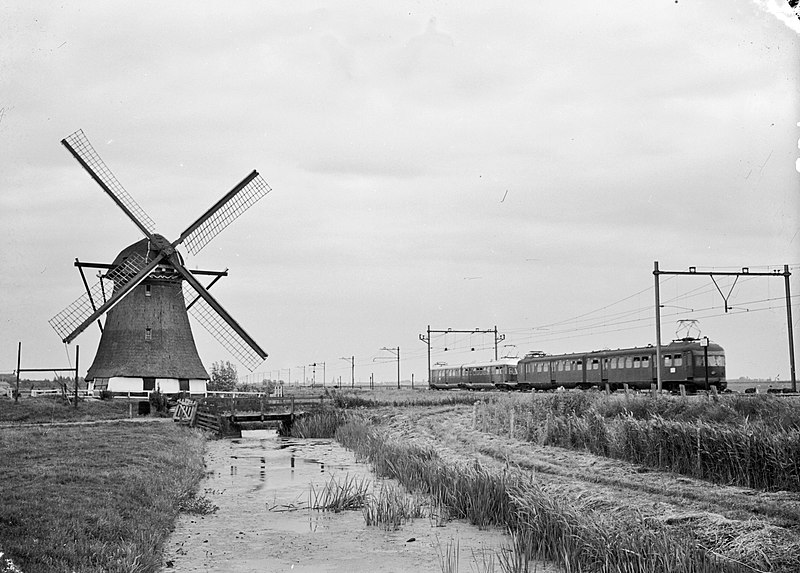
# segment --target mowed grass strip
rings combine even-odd
[[[89,421],[128,418],[130,409],[136,416],[138,405],[138,400],[134,400],[131,407],[128,401],[123,399],[109,400],[79,400],[77,408],[67,402],[60,396],[50,396],[28,397],[23,396],[18,402],[5,398],[0,398],[0,423],[43,423]]]
[[[208,511],[208,507],[194,496],[204,471],[203,460],[205,441],[201,433],[167,422],[134,423],[120,422],[91,426],[0,429],[0,546],[25,573],[61,571],[90,572],[151,572],[160,569],[163,546],[180,511]]]

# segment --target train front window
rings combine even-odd
[[[674,355],[673,360],[673,365],[677,367],[682,366],[683,362],[683,359],[682,355]]]

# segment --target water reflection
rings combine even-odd
[[[215,476],[222,482],[219,487],[229,487],[258,502],[269,511],[270,528],[290,532],[313,532],[328,527],[329,515],[309,508],[313,503],[312,492],[321,490],[330,479],[346,475],[371,479],[369,467],[355,461],[354,455],[337,443],[327,439],[298,439],[279,436],[274,430],[243,431],[242,437],[227,441],[226,450],[230,475],[225,478],[221,475]]]

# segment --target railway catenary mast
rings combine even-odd
[[[706,271],[697,271],[696,267],[690,266],[688,271],[664,271],[659,269],[658,261],[655,261],[653,272],[655,279],[656,350],[657,362],[656,366],[658,391],[662,389],[662,379],[661,338],[659,284],[659,276],[663,274],[668,275],[694,275],[709,276],[717,287],[725,302],[725,313],[729,310],[728,302],[729,292],[727,298],[721,291],[714,278],[716,276],[735,276],[738,281],[738,276],[783,276],[785,284],[785,295],[787,314],[787,324],[791,382],[791,392],[797,391],[795,358],[791,306],[790,283],[789,278],[791,274],[789,270],[789,265],[785,264],[781,273],[778,269],[771,272],[751,272],[749,267],[742,267],[741,271],[728,272]]]
[[[485,334],[494,333],[494,360],[498,361],[498,344],[505,339],[505,334],[498,334],[497,326],[495,325],[493,329],[487,330],[476,329],[472,330],[455,330],[451,329],[443,330],[432,330],[428,324],[426,334],[427,335],[419,334],[419,339],[427,344],[427,358],[428,380],[430,384],[431,378],[431,333],[442,334],[454,333],[475,334]]]

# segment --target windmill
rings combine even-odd
[[[176,247],[184,245],[194,255],[218,234],[271,189],[259,174],[254,170],[171,242],[156,232],[154,222],[126,191],[89,143],[81,129],[60,141],[103,190],[141,231],[145,237],[122,250],[111,264],[75,262],[81,273],[86,292],[49,321],[64,343],[70,343],[95,321],[100,325],[101,337],[95,358],[85,378],[97,390],[107,389],[112,392],[139,392],[158,389],[165,393],[204,392],[209,377],[199,357],[188,318],[189,313],[243,365],[252,371],[267,357],[266,353],[209,293],[207,289],[227,271],[188,271]],[[96,284],[89,288],[83,270],[86,266],[103,269]],[[215,279],[205,288],[194,275],[216,275]],[[106,314],[105,325],[98,320]]]

